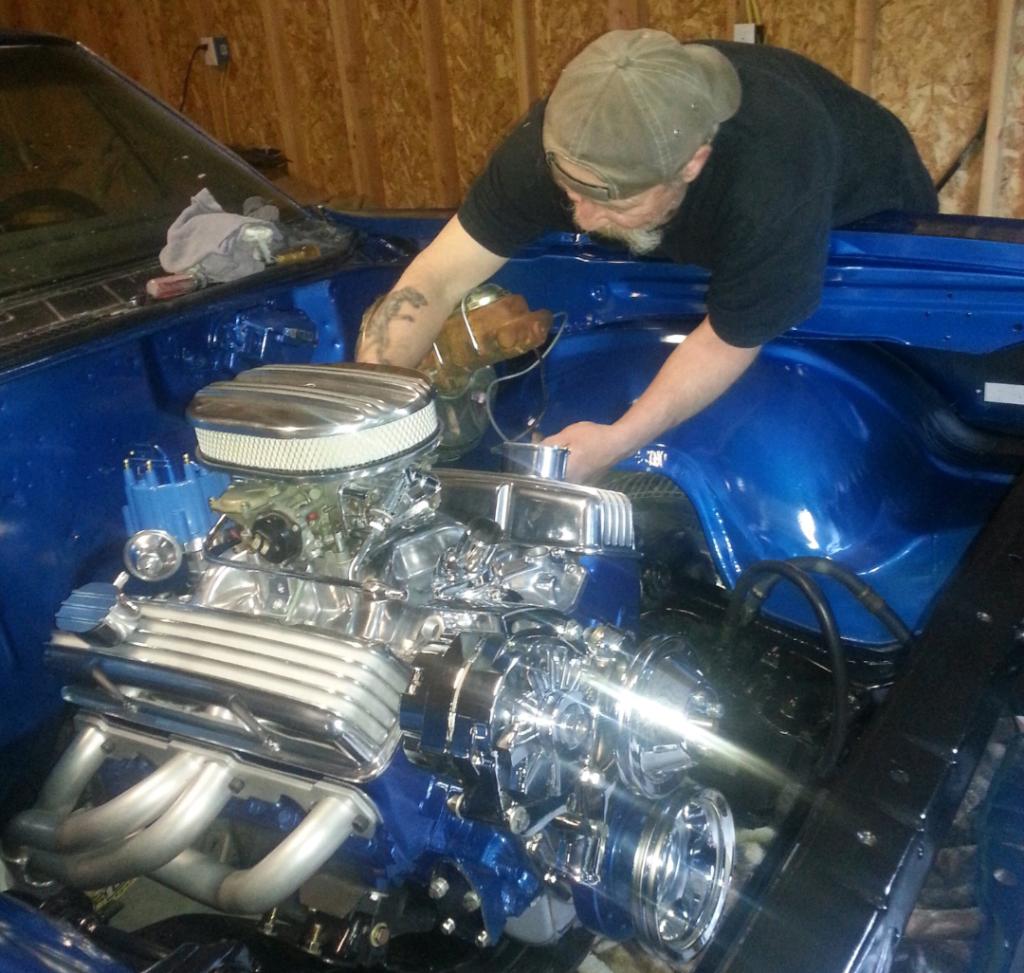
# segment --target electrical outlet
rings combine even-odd
[[[748,43],[763,43],[765,36],[764,24],[749,22],[734,24],[733,33],[733,41]]]
[[[222,35],[200,37],[200,44],[205,47],[204,56],[205,64],[216,67],[225,67],[230,58],[229,47],[227,37]]]

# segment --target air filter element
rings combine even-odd
[[[346,363],[330,365],[270,365],[242,373],[232,380],[211,384],[195,395],[187,414],[196,431],[199,458],[208,465],[238,473],[292,475],[322,474],[364,471],[399,462],[408,463],[431,450],[440,437],[432,386],[416,371],[380,365]]]

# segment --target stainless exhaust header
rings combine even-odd
[[[311,781],[244,763],[226,754],[167,742],[91,717],[81,720],[79,734],[49,776],[37,806],[16,816],[7,830],[5,856],[27,884],[39,886],[53,880],[87,890],[146,875],[221,911],[245,914],[263,913],[293,894],[325,864],[351,835],[371,836],[380,819],[372,800],[347,784]],[[235,794],[273,802],[286,795],[308,811],[304,820],[258,863],[248,869],[233,869],[191,849]],[[160,764],[149,776],[102,805],[75,810],[75,805],[107,756],[120,757],[142,755]]]
[[[296,829],[253,867],[236,870],[193,850],[186,851],[151,875],[154,879],[196,900],[225,912],[247,914],[262,914],[288,897],[319,870],[351,834],[359,832],[365,835],[367,827],[376,820],[376,811],[364,796],[353,790],[349,793],[322,797]]]

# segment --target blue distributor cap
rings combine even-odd
[[[123,477],[127,502],[123,509],[125,527],[130,536],[143,529],[164,530],[184,545],[205,536],[217,520],[209,506],[210,499],[223,493],[231,480],[227,474],[211,471],[194,463],[186,454],[179,468],[158,446],[144,453],[133,452],[125,461]]]

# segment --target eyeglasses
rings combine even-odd
[[[586,182],[573,177],[562,168],[554,152],[547,152],[546,160],[550,167],[556,171],[556,181],[561,185],[589,198],[606,202],[617,198],[607,186]]]

